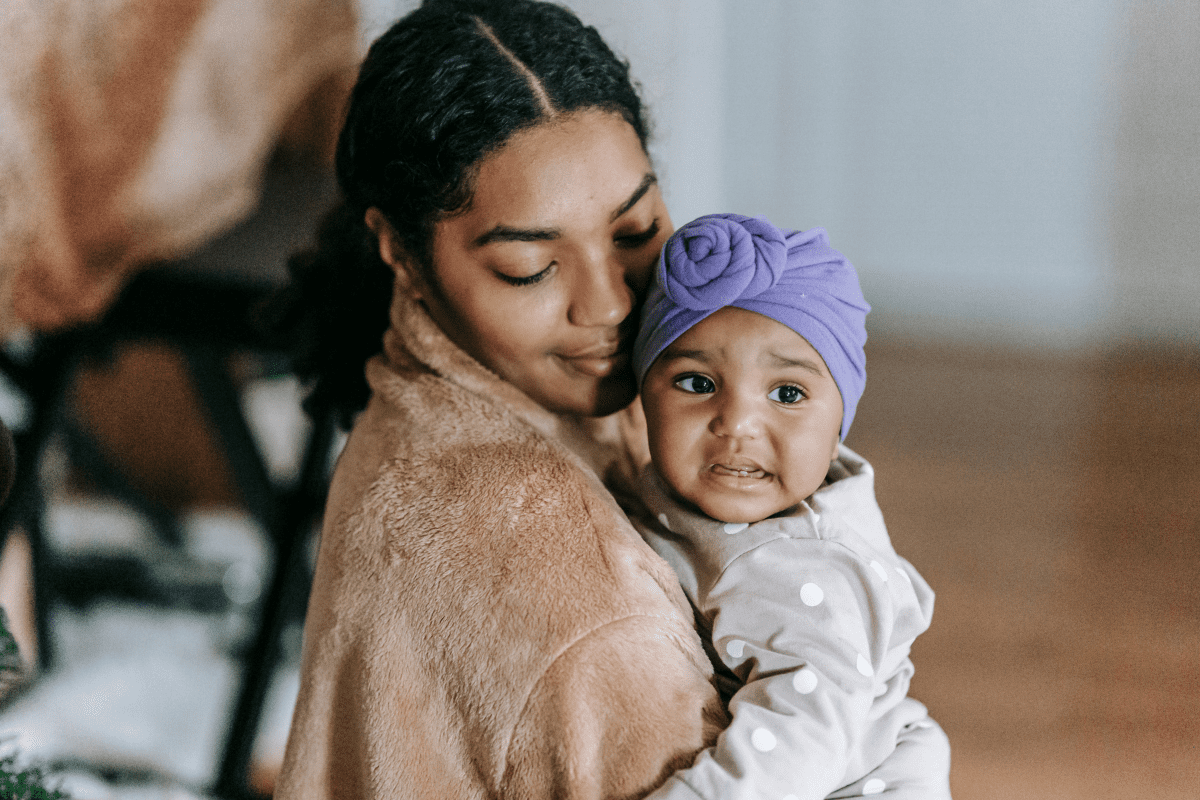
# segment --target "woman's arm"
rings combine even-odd
[[[697,753],[713,743],[727,719],[705,670],[689,655],[698,649],[688,641],[696,636],[678,615],[636,615],[614,621],[582,637],[557,658],[530,695],[508,751],[502,794],[508,798],[569,798],[575,800],[643,797],[673,772],[692,763]]]

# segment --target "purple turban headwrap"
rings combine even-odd
[[[786,325],[809,342],[825,362],[842,395],[844,411],[840,435],[844,440],[865,385],[865,318],[870,309],[863,296],[855,270],[842,254],[829,246],[825,229],[815,228],[801,232],[781,230],[764,219],[731,214],[702,216],[678,229],[665,243],[642,315],[641,328],[634,345],[633,360],[639,387],[656,358],[678,337],[720,308],[732,306],[759,313]]]

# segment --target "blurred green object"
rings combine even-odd
[[[36,767],[21,768],[17,763],[16,752],[0,755],[0,800],[67,800],[67,795],[59,790],[46,788],[44,773]],[[9,629],[4,609],[0,608],[0,701],[7,693],[8,689],[20,679],[23,669],[18,647]]]
[[[48,789],[45,784],[45,777],[42,771],[35,767],[21,769],[17,764],[15,754],[0,755],[0,800],[68,800],[68,795],[56,789]]]
[[[0,701],[4,698],[9,688],[19,680],[23,672],[23,664],[18,646],[9,629],[6,615],[3,608],[0,608]],[[0,800],[6,797],[0,793]]]

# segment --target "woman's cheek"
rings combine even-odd
[[[488,329],[484,338],[510,362],[537,358],[549,349],[555,327],[551,308],[544,302],[508,302],[493,311]]]
[[[630,283],[634,290],[639,307],[644,300],[649,290],[662,248],[668,236],[664,235],[651,246],[648,254],[643,255],[640,265],[635,272],[634,280]]]

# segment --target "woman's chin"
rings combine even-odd
[[[588,415],[598,417],[610,415],[626,408],[633,400],[637,393],[636,381],[632,373],[627,371],[611,376],[600,382],[592,408]]]
[[[636,382],[631,372],[624,370],[617,374],[590,382],[586,385],[574,385],[575,391],[565,392],[558,396],[547,396],[535,397],[544,407],[557,413],[570,414],[591,417],[602,417],[621,411],[631,403],[636,395]]]

